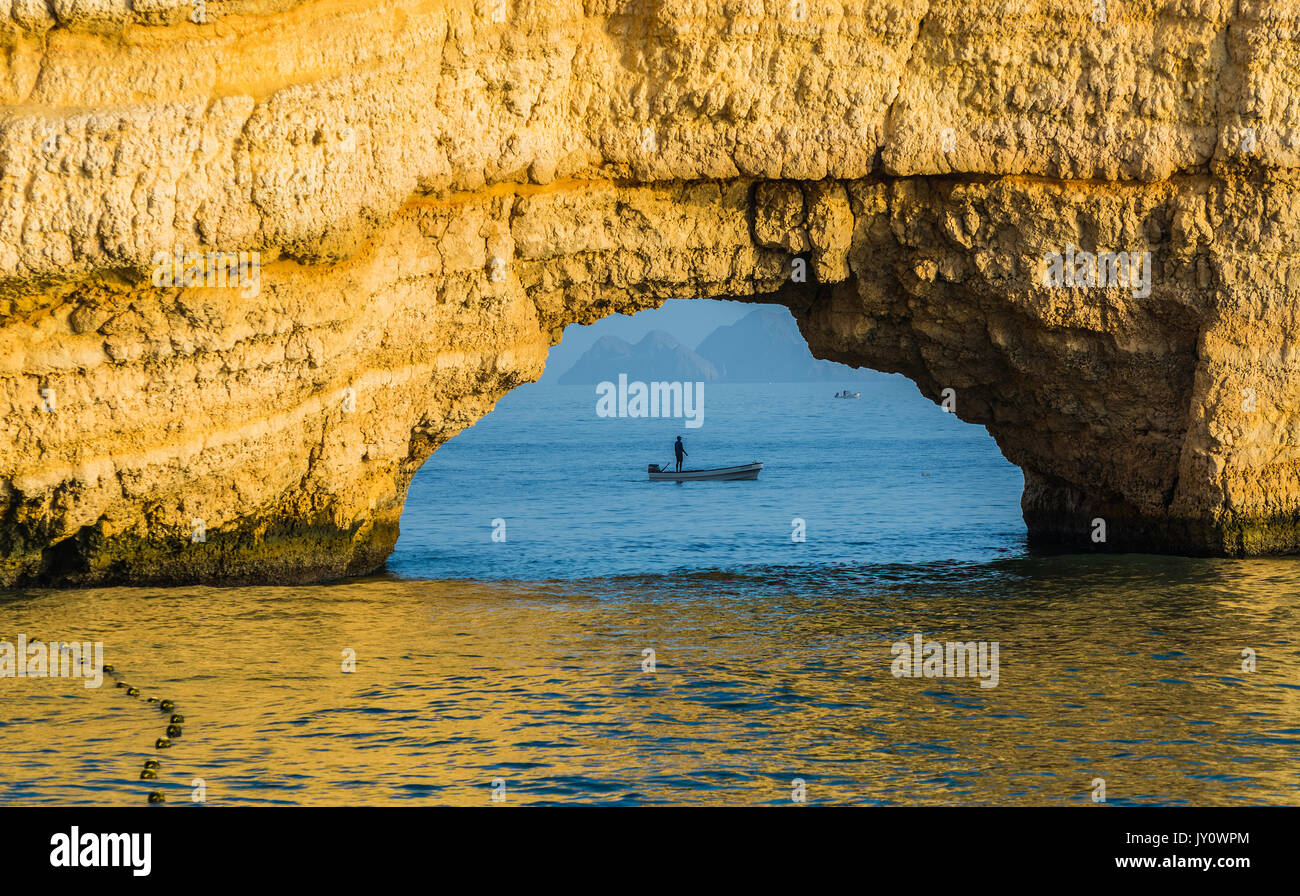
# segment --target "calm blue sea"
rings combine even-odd
[[[1023,477],[1000,453],[985,428],[962,422],[922,397],[910,380],[881,374],[854,387],[861,399],[837,399],[831,384],[705,384],[703,425],[688,429],[682,419],[602,418],[596,415],[596,389],[583,386],[524,386],[507,395],[490,415],[443,446],[416,476],[403,517],[401,540],[388,568],[404,577],[484,579],[568,579],[695,570],[736,571],[767,567],[855,567],[884,562],[969,562],[1016,556],[1024,551],[1025,531],[1019,508]],[[678,434],[688,450],[686,469],[721,467],[759,460],[766,465],[756,482],[652,484],[645,473],[648,463],[668,464]],[[802,519],[805,541],[793,540]]]

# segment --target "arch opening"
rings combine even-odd
[[[443,444],[412,480],[389,570],[403,577],[536,580],[575,579],[684,571],[990,560],[1023,553],[1026,533],[1020,516],[1021,472],[1004,458],[983,427],[962,422],[904,378],[814,358],[791,313],[784,306],[692,299],[568,328],[539,381],[517,387],[480,421]],[[648,464],[674,469],[673,444],[680,435],[686,448],[685,469],[705,469],[761,461],[757,482],[650,482]],[[679,385],[697,399],[688,408],[636,406],[637,383]]]

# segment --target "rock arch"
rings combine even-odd
[[[686,297],[725,297],[787,304],[816,355],[911,376],[932,399],[953,388],[959,417],[985,425],[1027,477],[1023,505],[1032,540],[1094,549],[1092,519],[1107,520],[1107,548],[1224,554],[1290,552],[1300,548],[1296,319],[1296,99],[1282,71],[1297,13],[1277,4],[1127,5],[1105,24],[1046,3],[860,2],[788,16],[787,3],[513,1],[499,22],[493,3],[336,2],[208,4],[212,22],[188,22],[189,3],[129,10],[106,2],[1,9],[0,157],[0,584],[131,582],[306,582],[375,569],[392,549],[407,483],[428,455],[517,384],[536,379],[562,326]],[[1053,288],[1044,281],[1045,257],[1068,250],[1151,253],[1150,295],[1122,286]],[[152,285],[156,255],[187,251],[259,251],[257,290]],[[793,259],[807,261],[807,282],[791,281]]]

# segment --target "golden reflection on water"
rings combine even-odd
[[[368,580],[315,588],[143,589],[9,593],[0,600],[0,635],[105,641],[105,658],[147,696],[174,699],[188,722],[173,749],[156,751],[160,712],[110,686],[88,691],[76,680],[0,679],[3,802],[140,804],[156,788],[173,804],[189,802],[193,778],[204,779],[210,804],[491,804],[493,779],[505,780],[505,805],[546,802],[741,804],[790,802],[793,779],[804,779],[809,803],[1092,804],[1092,780],[1104,777],[1108,803],[1295,804],[1300,790],[1300,652],[1293,637],[1300,564],[1286,560],[1203,560],[1143,557],[1045,557],[991,564],[798,570],[534,584]],[[935,640],[997,640],[1000,684],[982,689],[976,679],[907,679],[892,676],[890,644],[918,633]],[[158,781],[137,780],[145,758],[163,762]],[[1242,649],[1257,651],[1257,672],[1242,672]],[[356,673],[341,672],[345,647],[356,651]],[[642,672],[644,649],[655,650],[656,672]]]

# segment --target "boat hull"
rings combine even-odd
[[[755,462],[751,464],[706,470],[695,470],[678,472],[650,470],[648,474],[650,481],[684,482],[689,481],[739,481],[756,480],[764,464]]]

